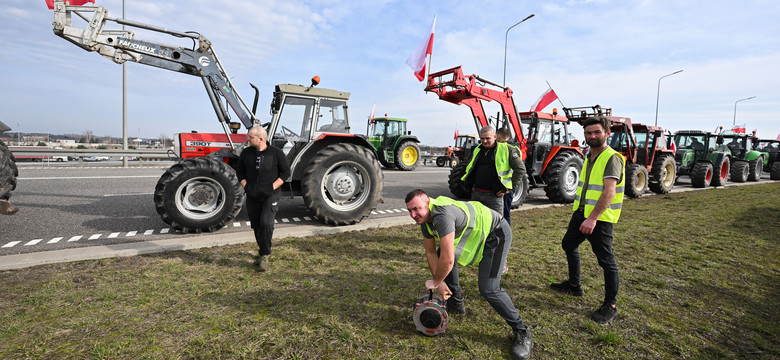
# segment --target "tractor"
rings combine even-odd
[[[211,42],[197,32],[182,32],[108,16],[108,10],[102,6],[71,6],[60,0],[54,0],[54,33],[84,50],[97,53],[116,63],[134,62],[197,77],[201,80],[224,133],[213,134],[195,133],[181,133],[174,136],[177,160],[159,179],[154,192],[155,207],[162,220],[176,230],[186,233],[213,232],[230,222],[242,210],[245,194],[238,181],[234,167],[245,143],[246,135],[237,132],[243,126],[248,129],[258,125],[266,128],[270,144],[283,150],[291,167],[292,175],[282,187],[283,195],[302,196],[305,204],[324,223],[332,225],[354,224],[367,217],[379,201],[383,186],[383,175],[373,147],[365,136],[350,134],[348,107],[349,92],[316,87],[321,79],[313,76],[311,85],[283,84],[276,85],[271,105],[271,121],[263,124],[255,114],[260,90],[250,83],[255,92],[254,103],[251,109],[239,94],[216,54]],[[138,40],[131,29],[106,29],[108,23],[116,24],[155,33],[155,38],[167,36],[168,41],[186,43],[180,46],[160,43],[153,40]],[[81,29],[72,23],[79,18],[83,20]],[[232,121],[230,109],[238,121]]]
[[[780,140],[776,139],[759,139],[754,142],[754,149],[762,153],[763,165],[763,171],[768,172],[771,180],[780,180]]]
[[[389,169],[396,168],[403,171],[409,171],[414,170],[417,166],[419,161],[420,155],[419,141],[417,137],[411,135],[411,131],[407,131],[407,119],[401,118],[389,118],[385,113],[385,117],[375,118],[369,118],[367,128],[367,135],[371,143],[376,150],[380,163],[385,167]]]
[[[755,181],[759,181],[760,179],[764,164],[764,155],[760,152],[753,149],[753,142],[754,136],[744,133],[737,133],[728,130],[722,132],[723,141],[731,152],[730,180],[736,182]]]
[[[0,213],[9,214],[11,213],[10,203],[8,201],[11,195],[11,192],[16,188],[18,173],[18,168],[15,162],[15,158],[5,143],[0,139]],[[12,129],[1,121],[0,122],[0,135]]]
[[[508,87],[496,84],[477,75],[465,75],[460,66],[429,74],[425,91],[437,94],[440,99],[457,105],[465,104],[470,108],[477,130],[485,126],[491,126],[495,129],[508,128],[513,135],[511,141],[516,143],[521,151],[529,176],[524,178],[520,189],[515,189],[512,208],[518,208],[526,198],[529,188],[529,182],[537,186],[544,186],[548,199],[558,203],[572,203],[574,199],[582,163],[583,155],[576,143],[572,144],[566,126],[568,120],[555,114],[535,113],[519,113],[512,97],[513,91]],[[465,173],[469,157],[451,169],[448,183],[452,193],[458,198],[470,198],[472,190],[466,188],[461,178]],[[497,101],[501,108],[501,114],[488,118],[483,107],[483,102]],[[528,134],[523,134],[520,115],[525,117]],[[556,131],[559,135],[556,143]]]
[[[660,194],[668,193],[673,187],[676,176],[676,169],[673,151],[669,148],[662,128],[654,126],[631,122],[631,118],[612,116],[612,108],[602,108],[598,105],[590,107],[564,108],[568,118],[581,124],[589,117],[602,116],[610,119],[610,136],[607,141],[609,146],[623,155],[626,161],[626,181],[625,194],[633,199],[642,196],[648,188],[654,192]]]
[[[674,139],[677,149],[675,156],[678,175],[686,175],[690,176],[692,187],[701,188],[711,186],[723,186],[729,177],[731,158],[731,151],[723,142],[721,134],[697,130],[683,130],[675,132]]]
[[[449,146],[444,149],[446,155],[436,157],[436,166],[441,167],[448,165],[452,168],[456,166],[470,156],[471,152],[476,145],[479,144],[479,140],[478,136],[469,134],[462,135],[457,134],[454,138],[455,142],[454,146]]]

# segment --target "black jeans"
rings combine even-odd
[[[246,207],[247,211],[259,250],[259,255],[271,255],[271,242],[273,234],[275,221],[275,216],[278,210],[278,202],[281,197],[281,192],[277,189],[271,196],[261,201],[257,201],[247,197],[246,200]]]
[[[569,276],[569,283],[580,285],[580,257],[578,248],[582,242],[586,239],[590,242],[592,250],[604,272],[605,290],[605,294],[604,303],[615,304],[619,286],[619,279],[618,268],[612,247],[613,237],[613,224],[608,222],[598,220],[592,234],[587,235],[580,232],[579,227],[585,220],[584,211],[578,210],[573,214],[569,223],[567,231],[562,240],[562,247],[565,252],[567,257]]]

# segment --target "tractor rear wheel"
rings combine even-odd
[[[404,171],[409,171],[413,170],[417,167],[419,159],[420,149],[417,143],[410,141],[405,141],[400,144],[396,150],[395,155],[395,164],[398,169]]]
[[[762,156],[758,158],[748,162],[749,166],[749,172],[748,181],[758,181],[760,180],[763,168],[763,161]]]
[[[776,160],[774,161],[770,170],[770,179],[773,180],[780,180],[780,161]]]
[[[730,167],[730,179],[731,181],[740,183],[744,182],[748,179],[749,173],[749,166],[748,162],[742,161],[734,161]]]
[[[445,156],[438,156],[436,159],[436,165],[439,167],[443,167],[448,162],[449,158]]]
[[[730,157],[724,157],[720,165],[715,171],[714,175],[710,184],[712,186],[721,186],[725,184],[728,178],[730,170]]]
[[[511,209],[515,209],[520,207],[524,202],[527,197],[529,190],[529,181],[527,176],[524,176],[518,188],[513,188],[514,192],[512,200]]]
[[[14,156],[6,145],[6,144],[0,141],[0,199],[4,200],[8,200],[10,196],[10,192],[16,188],[18,174],[18,170]]]
[[[646,191],[648,187],[648,173],[645,166],[638,164],[630,164],[626,171],[626,179],[625,194],[631,198],[637,198],[642,196]]]
[[[243,206],[245,195],[234,170],[219,158],[213,157],[202,157],[183,160],[172,166],[161,176],[155,188],[154,197],[156,211],[161,215],[163,221],[170,225],[174,229],[186,233],[212,232],[220,229],[237,216]]]
[[[369,215],[376,206],[381,196],[383,185],[383,175],[378,162],[368,149],[359,145],[347,143],[336,143],[319,150],[308,166],[303,176],[302,185],[303,196],[305,205],[314,212],[319,219],[328,225],[349,225],[357,223]]]
[[[673,155],[664,155],[656,158],[653,164],[649,185],[650,190],[658,194],[663,194],[667,193],[672,189],[677,177],[676,172],[676,164]]]
[[[571,203],[574,201],[583,164],[583,160],[572,152],[567,151],[558,154],[550,163],[547,169],[543,175],[546,185],[544,189],[547,196],[550,200],[556,203]]]
[[[465,174],[467,163],[460,163],[453,167],[450,172],[448,182],[449,188],[453,195],[458,198],[463,199],[471,199],[471,189],[466,189],[464,181],[460,180]]]
[[[694,188],[704,188],[709,186],[714,176],[714,170],[712,164],[705,162],[697,162],[694,166],[692,171],[690,175],[691,183]]]

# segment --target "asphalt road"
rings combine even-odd
[[[0,263],[5,255],[28,254],[57,250],[120,245],[133,243],[178,240],[192,236],[171,232],[154,209],[152,192],[159,178],[172,163],[168,162],[148,162],[142,166],[120,167],[120,162],[86,163],[79,165],[73,162],[65,164],[40,164],[20,163],[18,185],[11,198],[13,205],[21,209],[14,216],[0,216]],[[395,222],[407,214],[403,198],[411,189],[422,188],[432,196],[451,196],[447,183],[449,168],[440,168],[433,165],[422,165],[412,172],[384,169],[384,189],[381,203],[368,219],[375,224]],[[304,205],[301,198],[283,198],[277,216],[277,232],[288,233],[304,227],[315,231],[326,232],[334,228],[320,223]],[[232,224],[214,233],[219,236],[246,232],[250,229],[246,212],[242,210]],[[550,205],[542,189],[532,189],[523,208]],[[691,190],[688,177],[681,177],[673,192]],[[760,183],[769,182],[767,175]]]

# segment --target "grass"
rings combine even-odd
[[[412,303],[424,293],[424,281],[428,278],[419,230],[412,225],[308,238],[275,240],[270,273],[256,273],[250,266],[255,245],[250,244],[144,256],[77,262],[0,272],[0,359],[428,359],[492,359],[509,357],[510,329],[478,294],[475,267],[463,268],[461,278],[467,300],[467,315],[452,317],[446,334],[432,339],[415,332],[411,317]],[[571,212],[566,206],[513,213],[514,240],[503,285],[534,333],[533,359],[607,359],[736,358],[775,359],[780,357],[780,277],[778,235],[780,228],[780,183],[713,189],[628,200],[616,229],[614,246],[621,273],[617,320],[607,327],[588,320],[603,298],[603,275],[587,244],[582,244],[584,297],[577,298],[552,292],[547,285],[566,277],[566,261],[559,244]]]

